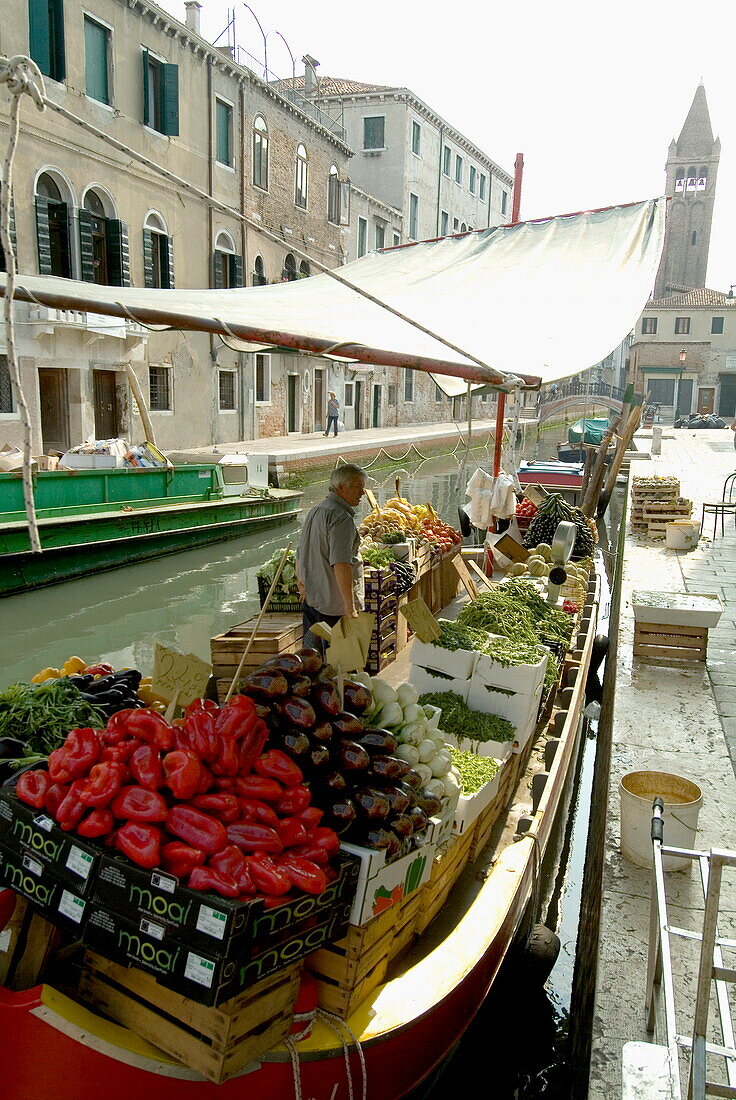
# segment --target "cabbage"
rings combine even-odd
[[[442,778],[433,778],[426,784],[425,789],[426,790],[436,797],[444,801],[446,796],[444,782]]]
[[[397,690],[398,700],[404,709],[411,704],[415,704],[418,702],[419,694],[417,690],[413,684],[407,682],[399,686]]]
[[[451,768],[442,778],[446,797],[451,798],[460,793],[461,788],[458,774],[455,769]]]
[[[393,755],[409,764],[413,767],[419,763],[419,752],[415,745],[408,743],[403,743],[398,746]]]
[[[404,725],[398,730],[398,737],[401,742],[411,744],[417,746],[425,739],[425,729],[424,725],[416,723]]]
[[[400,704],[396,701],[387,701],[378,712],[374,712],[371,717],[371,721],[376,727],[390,730],[401,726],[403,722],[403,713]]]
[[[422,708],[427,719],[428,725],[431,728],[437,728],[443,712],[439,708],[426,704]]]
[[[437,752],[437,747],[434,741],[429,739],[425,739],[418,745],[419,756],[420,762],[427,764],[433,759]]]

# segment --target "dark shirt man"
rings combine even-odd
[[[329,391],[329,399],[327,405],[327,425],[325,433],[324,431],[325,436],[329,435],[330,428],[334,426],[334,435],[337,436],[338,432],[338,421],[340,404],[333,391]]]

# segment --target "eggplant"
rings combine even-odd
[[[341,739],[332,743],[330,747],[333,761],[338,768],[348,772],[365,771],[370,763],[370,757],[364,748],[355,742]]]
[[[332,829],[339,835],[343,833],[353,825],[357,818],[357,811],[353,802],[348,798],[343,798],[329,805],[321,824]]]
[[[298,729],[289,730],[282,727],[270,735],[269,742],[269,747],[275,747],[292,757],[301,759],[307,755],[310,749],[310,742],[305,732]]]
[[[392,756],[398,746],[398,741],[394,734],[387,730],[374,728],[364,729],[362,736],[358,738],[359,743],[372,755],[376,754],[384,756]]]
[[[392,786],[381,789],[382,795],[388,799],[391,812],[398,815],[403,815],[414,803],[410,798],[408,794],[398,786]]]
[[[249,694],[253,693],[271,700],[279,699],[289,693],[289,685],[285,677],[275,669],[270,669],[263,672],[259,671],[248,676],[244,682],[244,691]]]
[[[398,850],[398,839],[387,830],[381,827],[378,827],[365,830],[356,830],[354,842],[360,846],[377,850],[386,850],[388,854],[395,846]]]
[[[116,672],[112,674],[113,681],[118,684],[130,684],[137,688],[142,678],[142,673],[136,669],[124,669]]]
[[[414,833],[420,832],[427,826],[428,820],[428,815],[419,806],[415,806],[410,810],[408,816],[412,819]]]
[[[297,656],[301,659],[304,672],[308,675],[313,676],[318,675],[324,666],[324,662],[322,656],[317,649],[308,647],[304,647],[297,651]]]
[[[371,760],[367,773],[368,776],[378,781],[390,782],[394,784],[403,780],[411,769],[409,764],[396,757],[374,755]]]
[[[303,675],[305,670],[301,659],[297,654],[291,653],[284,653],[274,659],[274,667],[278,669],[288,680]]]
[[[423,783],[421,776],[410,767],[407,773],[403,778],[402,782],[408,785],[416,791],[418,789],[422,787]]]
[[[346,712],[341,712],[331,718],[330,723],[334,732],[337,736],[354,740],[361,739],[364,732],[363,724],[354,716]]]
[[[315,705],[318,706],[329,715],[337,716],[341,713],[342,709],[339,695],[334,685],[331,681],[327,681],[320,679],[313,687],[311,694],[311,698]]]
[[[314,709],[307,700],[299,697],[290,696],[277,702],[275,709],[280,718],[291,725],[306,731],[311,730],[317,723],[317,718]]]
[[[440,811],[442,804],[440,799],[425,788],[417,791],[417,805],[429,816],[433,816]]]
[[[390,813],[390,802],[380,790],[369,787],[360,787],[353,792],[353,800],[360,815],[371,821],[385,821]]]
[[[0,737],[0,759],[13,759],[21,757],[26,754],[26,744],[22,741],[16,738],[10,737]]]
[[[68,677],[69,682],[79,689],[86,690],[86,687],[94,682],[94,676],[91,674],[76,674]]]
[[[257,717],[265,721],[267,719],[271,716],[271,708],[263,703],[255,702],[255,709]]]
[[[304,698],[312,691],[313,684],[311,678],[305,675],[300,675],[292,678],[290,684],[291,695]]]
[[[371,706],[373,701],[372,696],[368,689],[361,684],[347,679],[344,683],[344,693],[343,691],[345,709],[358,716],[364,714]]]
[[[397,835],[402,841],[412,835],[415,830],[414,826],[414,822],[410,814],[398,814],[389,821],[389,826]]]
[[[331,724],[327,721],[317,723],[309,732],[310,736],[323,743],[329,742],[333,736],[333,730]]]
[[[406,795],[408,799],[408,804],[409,808],[417,804],[417,790],[410,785],[406,780],[405,780],[398,784],[396,788]],[[390,786],[387,790],[392,790]]]
[[[319,774],[317,782],[320,792],[324,792],[326,801],[328,801],[344,793],[348,788],[348,783],[346,778],[342,772],[335,769]]]
[[[330,753],[327,747],[323,744],[317,741],[310,741],[309,749],[304,760],[305,766],[315,770],[325,769],[329,766],[331,759]]]

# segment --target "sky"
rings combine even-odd
[[[525,154],[520,218],[527,219],[646,199],[663,193],[668,145],[679,133],[699,83],[704,83],[714,135],[722,140],[707,279],[707,286],[725,291],[736,281],[736,76],[732,51],[736,37],[735,0],[713,0],[708,4],[622,0],[606,6],[579,0],[559,0],[558,4],[529,0],[500,4],[471,2],[439,3],[435,0],[373,0],[364,4],[320,0],[319,5],[298,0],[252,0],[250,6],[266,34],[269,70],[275,76],[291,76],[293,60],[279,35],[286,39],[300,74],[305,52],[320,61],[319,74],[409,88],[512,175],[517,152]],[[212,42],[222,33],[235,10],[236,44],[261,60],[265,43],[256,19],[241,0],[202,0],[202,35]],[[185,19],[183,0],[157,0],[180,21]]]

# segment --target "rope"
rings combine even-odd
[[[3,184],[0,190],[0,239],[5,258],[7,278],[4,306],[8,367],[14,399],[20,413],[23,434],[22,443],[23,462],[22,475],[24,505],[28,524],[30,543],[33,554],[42,552],[33,492],[33,482],[31,466],[32,448],[32,429],[30,411],[24,394],[16,352],[13,305],[15,291],[16,259],[10,234],[10,219],[13,191],[13,164],[18,141],[20,96],[28,93],[40,111],[44,110],[45,94],[42,74],[33,61],[23,56],[15,56],[10,58],[0,57],[0,83],[6,84],[11,94],[9,133],[3,172]]]
[[[404,455],[399,457],[390,455],[382,446],[372,460],[361,467],[366,471],[377,463],[382,455],[391,462],[399,464],[406,460],[413,452],[418,456],[419,460],[423,462],[427,460],[426,456],[422,455],[414,443],[412,443]],[[339,465],[346,464],[348,460],[339,454],[335,462],[336,469]]]
[[[294,1022],[304,1022],[305,1026],[298,1032],[284,1040],[290,1055],[293,1076],[295,1100],[302,1100],[301,1065],[295,1044],[309,1035],[315,1022],[321,1021],[331,1029],[340,1041],[343,1051],[349,1100],[354,1100],[354,1089],[349,1047],[344,1032],[348,1035],[357,1053],[361,1069],[361,1100],[367,1100],[367,1072],[364,1054],[359,1040],[347,1023],[339,1017],[320,1008],[316,1008],[312,1011],[294,1015]]]

